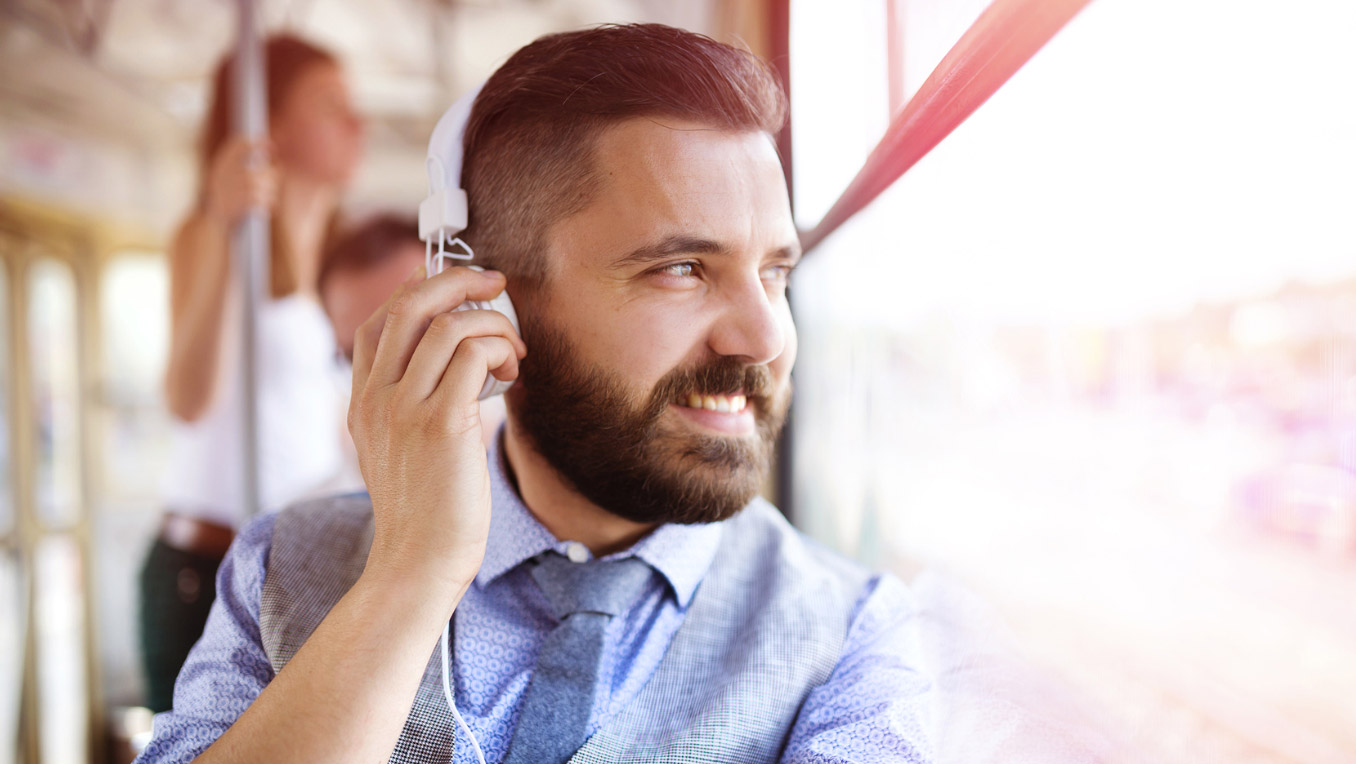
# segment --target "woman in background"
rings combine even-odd
[[[271,259],[267,296],[256,315],[259,490],[263,510],[278,508],[333,480],[341,466],[342,420],[337,414],[347,380],[339,379],[334,336],[315,289],[326,236],[361,155],[363,127],[353,110],[342,70],[335,56],[295,36],[269,37],[265,49],[269,122],[268,141],[253,144],[233,135],[233,62],[228,58],[218,66],[201,142],[198,202],[179,229],[170,248],[171,342],[166,379],[166,400],[175,420],[162,525],[141,571],[141,645],[146,672],[148,707],[157,712],[170,709],[176,673],[201,633],[215,593],[215,573],[235,533],[247,517],[242,466],[240,353],[242,300],[231,255],[231,233],[247,212],[261,207],[271,212]]]

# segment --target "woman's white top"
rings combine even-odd
[[[320,305],[310,297],[295,295],[263,302],[257,316],[257,379],[259,488],[262,511],[270,511],[315,494],[341,488],[361,487],[361,478],[352,475],[344,457],[348,435],[343,421],[350,377],[340,361],[331,324]],[[242,440],[243,407],[239,366],[234,363],[221,374],[220,388],[206,414],[193,422],[174,421],[164,497],[167,510],[238,528],[249,518],[245,499]],[[225,357],[239,357],[238,341]]]

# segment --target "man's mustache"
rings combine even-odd
[[[656,385],[651,402],[658,407],[666,406],[672,402],[686,400],[691,393],[705,395],[728,395],[741,394],[756,404],[766,404],[776,393],[773,375],[767,365],[750,365],[728,356],[699,366],[676,369],[668,374]],[[766,410],[765,405],[758,405],[757,410],[761,412]]]

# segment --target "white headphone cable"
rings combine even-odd
[[[450,683],[449,658],[450,620],[445,624],[440,642],[441,650],[442,683],[444,694],[455,720],[466,733],[472,745],[478,764],[486,764],[482,751],[476,738],[456,708],[455,702]]]

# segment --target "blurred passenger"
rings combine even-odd
[[[336,238],[326,252],[318,279],[319,296],[333,327],[338,344],[346,359],[352,360],[355,333],[360,325],[374,314],[425,259],[425,246],[417,236],[417,221],[393,215],[381,215]],[[484,440],[488,448],[505,414],[502,396],[495,396],[480,403]],[[351,439],[346,438],[344,476],[360,475]],[[346,490],[354,486],[340,483],[335,489]]]
[[[355,332],[425,260],[425,244],[418,239],[416,221],[393,215],[382,215],[338,236],[327,250],[318,277],[318,291],[321,302],[332,324],[337,342],[345,357],[351,361]]]
[[[361,157],[363,133],[338,60],[330,53],[294,36],[278,35],[266,40],[268,140],[254,144],[234,135],[233,66],[229,57],[217,67],[200,146],[200,182],[196,201],[170,247],[171,341],[166,379],[167,403],[177,421],[164,493],[166,515],[141,572],[140,628],[149,707],[156,711],[170,709],[174,680],[189,650],[201,633],[215,593],[215,573],[238,527],[248,518],[242,476],[240,360],[242,300],[232,262],[231,233],[250,209],[265,208],[272,214],[269,293],[258,313],[257,400],[259,411],[259,491],[263,509],[281,507],[331,480],[342,464],[342,420],[336,415],[346,381],[337,378],[334,335],[316,294],[323,244],[335,218],[338,203]]]

